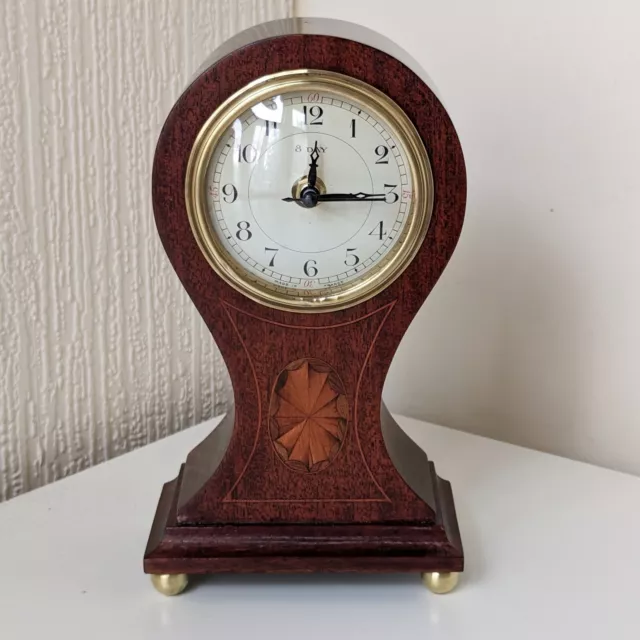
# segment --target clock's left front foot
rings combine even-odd
[[[152,574],[151,579],[152,583],[156,590],[166,596],[173,596],[178,595],[184,591],[188,584],[188,576],[185,574]]]
[[[436,594],[445,594],[450,592],[457,586],[459,579],[459,572],[426,572],[421,574],[423,584],[432,592]]]

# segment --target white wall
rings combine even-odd
[[[210,336],[176,279],[157,237],[150,204],[151,161],[159,129],[169,109],[203,59],[229,35],[252,24],[291,14],[290,0],[0,0],[0,500],[68,474],[199,421],[226,408],[225,372]]]
[[[457,0],[298,0],[298,15],[334,17],[361,23],[394,39],[421,63],[437,85],[463,142],[469,178],[468,213],[461,240],[447,271],[412,326],[395,359],[384,394],[393,410],[493,437],[640,474],[640,129],[640,5],[633,0],[540,0],[536,2]]]

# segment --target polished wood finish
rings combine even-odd
[[[156,573],[193,573],[226,571],[403,570],[426,571],[461,571],[462,550],[449,483],[438,478],[423,452],[405,435],[381,404],[381,392],[391,359],[406,329],[441,274],[454,249],[461,230],[466,196],[465,167],[459,142],[448,115],[429,87],[400,61],[376,49],[338,37],[315,35],[285,35],[259,41],[234,51],[203,72],[179,99],[161,131],[153,171],[153,202],[158,230],[172,265],[214,337],[228,367],[234,389],[236,410],[198,447],[191,452],[177,479],[165,485],[145,556],[145,571]],[[375,298],[345,310],[320,314],[303,314],[270,309],[244,297],[218,277],[198,248],[188,222],[184,196],[185,168],[196,134],[218,105],[246,84],[266,74],[298,68],[324,69],[349,75],[369,83],[394,99],[411,118],[426,146],[432,166],[435,194],[434,210],[427,236],[416,258],[397,280]],[[316,403],[321,392],[328,404]]]

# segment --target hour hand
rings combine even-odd
[[[316,184],[317,178],[317,170],[319,157],[319,153],[318,144],[316,140],[314,148],[311,153],[310,156],[311,163],[309,165],[309,171],[307,179],[309,187],[314,188]]]

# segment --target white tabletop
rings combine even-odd
[[[142,556],[162,483],[175,475],[187,452],[219,421],[215,420],[0,505],[0,638],[8,640],[193,639],[380,639],[558,639],[639,640],[640,632],[640,478],[619,473],[400,417],[399,422],[431,456],[440,475],[452,481],[467,567],[457,591],[445,596],[433,595],[422,586],[417,575],[385,575],[221,576],[205,578],[179,597],[167,598],[154,591],[141,569]]]

